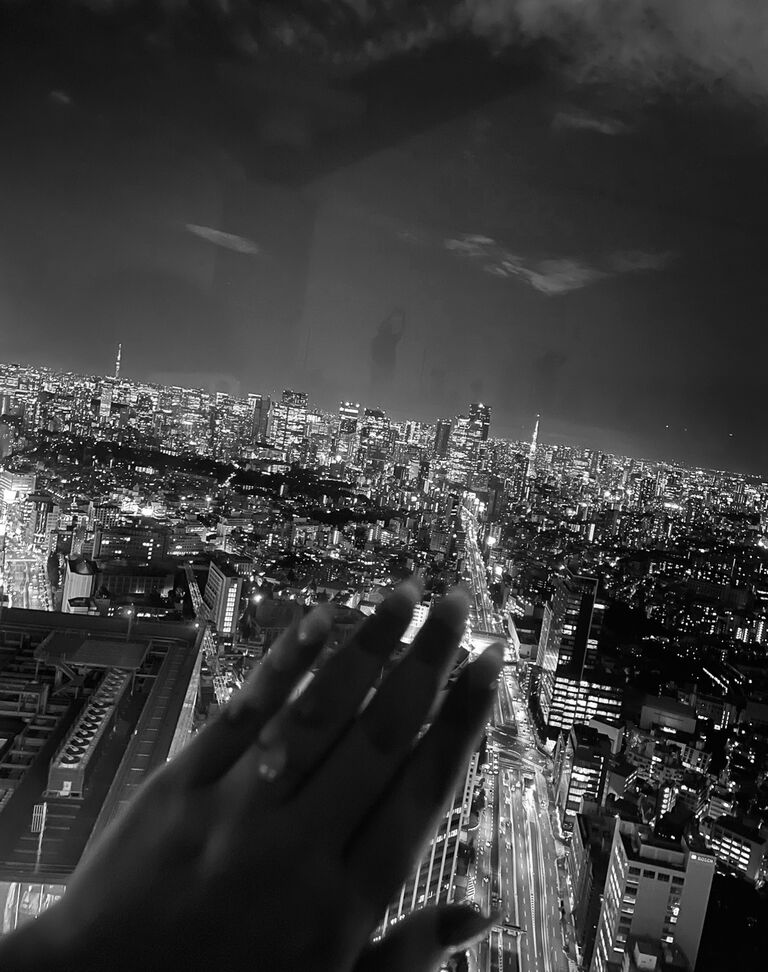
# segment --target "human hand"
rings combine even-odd
[[[443,957],[490,928],[490,920],[461,905],[426,909],[405,920],[373,946],[368,942],[393,894],[408,875],[453,794],[484,727],[504,655],[496,644],[463,670],[425,735],[415,741],[455,660],[468,609],[466,595],[454,590],[435,607],[413,644],[362,711],[363,702],[406,629],[420,593],[413,581],[400,586],[337,652],[327,660],[297,699],[291,696],[323,646],[331,626],[328,611],[320,607],[281,637],[240,693],[181,754],[146,781],[122,817],[105,832],[75,873],[61,902],[0,946],[0,965],[9,972],[34,967],[77,972],[155,970],[263,969],[272,972],[429,972]],[[24,945],[33,950],[36,941],[50,950],[25,967]]]

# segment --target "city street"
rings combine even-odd
[[[7,597],[6,606],[37,610],[50,610],[50,599],[46,571],[46,557],[42,550],[29,544],[22,532],[21,514],[16,508],[16,504],[9,504],[9,508],[0,524],[0,583]]]
[[[484,909],[499,907],[502,921],[491,933],[490,937],[471,951],[471,968],[486,972],[568,972],[569,962],[563,950],[556,847],[549,817],[549,797],[545,775],[547,760],[536,747],[518,682],[509,666],[500,682],[488,734],[488,768],[486,772],[486,805],[480,816],[475,867],[471,872],[474,901]],[[478,548],[476,521],[467,511],[463,518],[467,534],[465,576],[472,598],[469,622],[473,630],[507,640],[501,622],[494,613],[485,578],[485,567]]]

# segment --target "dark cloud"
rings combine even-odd
[[[77,6],[93,14],[124,21],[131,15],[141,17],[143,25],[136,35],[144,43],[191,43],[196,31],[205,31],[209,45],[217,38],[223,46],[250,58],[275,49],[300,51],[334,63],[360,66],[429,46],[467,32],[485,38],[496,48],[521,47],[532,42],[547,41],[563,54],[580,79],[610,79],[618,76],[655,87],[694,82],[710,84],[721,80],[746,97],[765,99],[768,93],[768,6],[760,0],[603,0],[427,0],[415,5],[407,0],[304,0],[285,5],[267,0],[154,0],[59,0],[58,9]],[[29,0],[27,8],[50,9],[50,5]],[[18,8],[17,0],[5,0],[6,8]]]
[[[744,96],[764,100],[768,95],[768,6],[758,0],[627,0],[616,3],[611,0],[512,0],[464,0],[473,28],[501,45],[546,38],[571,54],[570,63],[578,76],[586,80],[627,79],[654,87],[669,87],[681,83],[725,81]]]

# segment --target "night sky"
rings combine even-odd
[[[412,23],[396,18],[398,3],[307,3],[287,21],[272,4],[167,1],[163,3],[31,3],[0,3],[0,311],[1,359],[97,373],[110,372],[118,340],[123,342],[123,370],[128,376],[244,393],[300,389],[325,408],[347,398],[430,421],[483,399],[494,407],[492,434],[528,437],[536,412],[542,412],[542,438],[637,455],[768,474],[765,414],[768,290],[764,242],[768,220],[768,9],[749,0],[611,4],[551,2],[427,4]]]

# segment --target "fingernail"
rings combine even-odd
[[[286,766],[286,750],[284,745],[278,744],[268,749],[264,750],[260,755],[260,760],[258,764],[258,773],[261,778],[269,782],[277,778]]]
[[[394,608],[397,613],[403,613],[408,612],[408,616],[410,617],[416,604],[420,601],[422,594],[420,587],[412,578],[398,585],[382,604],[386,604],[390,608]]]
[[[442,622],[453,631],[462,635],[465,629],[470,605],[469,598],[466,592],[460,588],[454,588],[443,598],[437,603],[434,609],[434,616]]]
[[[395,648],[394,638],[398,638],[407,628],[412,618],[416,604],[420,601],[421,595],[417,585],[410,581],[405,581],[397,586],[377,607],[375,613],[362,624],[358,630],[356,637],[357,644],[364,651],[375,655],[388,654]],[[382,638],[382,633],[386,633],[386,637]]]
[[[316,606],[300,622],[297,636],[297,640],[302,644],[313,643],[325,639],[329,633],[332,625],[331,609],[324,606]]]
[[[478,706],[490,706],[491,692],[495,692],[500,669],[503,663],[503,646],[496,643],[488,648],[474,661],[465,668],[444,703],[444,717],[453,723],[466,724],[472,713],[476,712]]]
[[[495,687],[504,662],[504,646],[499,642],[495,642],[485,649],[479,657],[469,665],[469,675],[472,688]]]
[[[457,906],[452,909],[444,909],[438,920],[438,938],[443,948],[459,951],[484,937],[498,920],[498,913],[487,915],[465,906]]]

